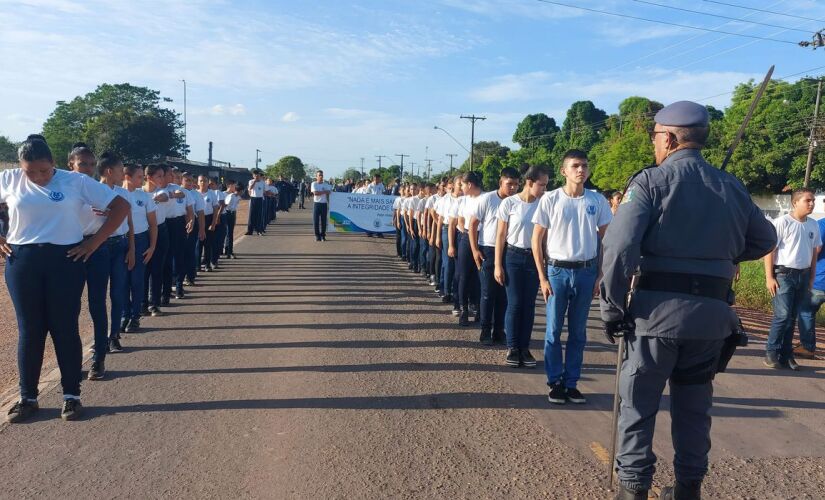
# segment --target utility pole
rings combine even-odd
[[[415,176],[415,162],[410,161],[410,168],[411,176]]]
[[[427,170],[426,179],[429,183],[430,179],[431,171],[431,164],[433,160],[426,158],[428,159],[423,160],[427,162]]]
[[[816,144],[816,132],[817,122],[823,84],[822,80],[819,80],[818,85],[813,118],[809,140],[809,144],[807,160],[803,187],[808,187],[812,169],[813,155]]]
[[[378,155],[374,156],[376,157],[378,161],[378,166],[380,170],[382,167],[382,159],[385,158],[389,159],[389,157],[385,155]]]
[[[361,162],[361,176],[363,180],[364,174],[364,164],[365,158],[363,157],[360,158]]]
[[[405,157],[409,157],[411,155],[405,154],[396,154],[395,156],[399,157],[401,158],[400,163],[400,176],[399,176],[402,180],[403,182],[404,164],[404,159]]]
[[[183,84],[184,96],[184,140],[184,149],[183,151],[184,155],[184,159],[187,159],[187,152],[188,148],[187,139],[187,88],[185,79],[182,80]]]
[[[261,161],[259,156],[261,151],[262,150],[256,149],[256,157],[255,168],[258,169],[259,167],[260,161]]]
[[[450,157],[450,175],[452,175],[453,171],[453,158],[459,155],[455,154],[446,154],[446,156]]]
[[[473,171],[474,169],[474,130],[475,122],[479,120],[486,120],[486,117],[478,117],[474,115],[466,116],[463,115],[459,117],[462,119],[467,119],[471,121],[471,137],[470,160],[470,170]]]

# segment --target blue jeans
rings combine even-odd
[[[777,356],[780,361],[787,361],[792,355],[792,342],[795,323],[796,318],[805,303],[810,301],[810,292],[808,287],[810,282],[810,269],[804,270],[794,270],[777,274],[776,278],[779,284],[779,289],[773,299],[774,314],[769,332],[766,348],[767,353]]]
[[[142,298],[144,294],[144,275],[146,271],[146,266],[143,261],[143,255],[149,246],[149,230],[135,235],[135,264],[132,270],[127,272],[124,296],[123,319],[140,319],[141,315],[141,310]]]
[[[499,332],[504,330],[504,321],[505,311],[507,307],[507,297],[505,289],[496,281],[494,276],[495,266],[495,247],[489,246],[481,246],[480,249],[484,256],[484,258],[481,269],[479,273],[481,297],[480,298],[480,304],[481,326],[482,330],[489,329]]]
[[[147,265],[144,275],[144,305],[149,306],[159,307],[161,302],[161,298],[163,275],[163,268],[167,252],[169,248],[169,238],[165,221],[157,226],[157,236],[156,247],[151,259]]]
[[[407,261],[408,260],[407,244],[408,234],[406,230],[406,223],[403,217],[399,217],[400,226],[401,248],[401,255],[403,260]]]
[[[128,270],[126,262],[126,256],[129,248],[128,237],[124,236],[119,239],[109,239],[109,250],[110,282],[109,288],[111,313],[110,318],[111,320],[109,338],[113,339],[117,338],[120,332],[120,321],[126,308],[126,296],[128,292]],[[137,261],[137,253],[135,259]]]
[[[459,303],[462,309],[466,309],[471,304],[478,305],[479,295],[479,284],[478,269],[476,266],[470,243],[470,236],[466,233],[462,233],[458,247],[457,262],[458,287]]]
[[[316,238],[325,238],[327,226],[328,210],[328,203],[314,203],[313,210],[313,221]]]
[[[548,266],[547,273],[553,293],[546,306],[547,325],[544,350],[546,374],[549,386],[561,381],[568,388],[575,388],[580,377],[586,339],[586,324],[592,300],[597,273],[596,264],[589,267],[577,269],[570,269]],[[561,334],[566,313],[568,317],[568,335],[564,360],[561,343]]]
[[[505,314],[505,330],[508,348],[515,349],[528,349],[530,343],[535,317],[536,299],[539,283],[538,273],[532,254],[508,249],[505,255],[505,289],[507,297],[507,308]]]
[[[11,245],[12,255],[7,258],[5,266],[5,279],[15,311],[19,331],[18,350],[18,365],[21,398],[37,399],[39,383],[47,335],[51,335],[61,376],[61,382],[64,395],[80,396],[82,352],[78,321],[86,272],[86,267],[82,261],[74,261],[67,257],[66,252],[77,245],[32,244],[28,245]]]
[[[93,359],[100,362],[104,362],[108,349],[108,338],[109,330],[106,298],[108,289],[111,269],[110,262],[110,247],[105,241],[89,258],[86,264],[86,281],[88,306],[93,325],[95,353]]]
[[[816,347],[816,340],[815,323],[816,315],[820,307],[825,301],[825,291],[813,289],[810,295],[810,300],[803,303],[798,316],[799,330],[799,335],[801,343],[804,347],[810,351],[814,351]]]

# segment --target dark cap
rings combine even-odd
[[[663,126],[686,127],[707,127],[709,123],[709,115],[706,107],[694,102],[688,101],[678,101],[667,106],[660,110],[654,117],[655,122]]]

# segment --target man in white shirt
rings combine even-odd
[[[776,249],[764,258],[767,289],[772,297],[774,313],[767,341],[765,365],[774,369],[783,367],[795,370],[800,369],[792,353],[792,341],[796,318],[804,302],[809,300],[814,281],[817,258],[822,245],[818,222],[809,217],[814,207],[814,190],[807,188],[799,188],[792,193],[792,209],[790,213],[780,217],[773,221],[778,237],[778,243]]]
[[[253,232],[259,235],[263,234],[265,228],[264,219],[264,201],[265,183],[263,179],[263,172],[258,169],[252,170],[253,177],[248,184],[248,189],[250,200],[248,219],[248,225],[246,235],[252,235]]]
[[[503,344],[505,340],[504,317],[507,306],[506,289],[495,280],[495,249],[498,221],[497,212],[502,200],[515,194],[519,185],[519,173],[513,167],[506,167],[501,170],[498,189],[481,195],[476,204],[475,211],[471,214],[469,222],[469,238],[474,260],[479,271],[480,289],[480,321],[481,325],[480,342],[485,345],[491,345],[496,341]]]
[[[311,185],[311,191],[313,195],[313,222],[316,241],[326,241],[326,233],[329,204],[329,197],[332,191],[332,186],[324,181],[324,172],[319,169],[316,173],[316,179]]]
[[[547,399],[553,404],[562,404],[568,401],[579,404],[586,403],[585,398],[576,387],[580,377],[586,340],[586,324],[592,300],[597,293],[600,273],[599,258],[600,241],[613,217],[605,196],[583,188],[590,172],[586,154],[579,150],[570,150],[563,157],[561,171],[566,180],[564,186],[545,194],[540,201],[532,220],[535,225],[531,245],[540,280],[540,288],[547,306],[547,325],[544,350],[547,381],[551,389]],[[566,313],[568,317],[568,336],[563,360],[561,335]],[[525,356],[532,357],[528,351]]]
[[[366,193],[376,195],[383,195],[385,191],[385,188],[381,180],[381,176],[377,174],[373,176],[373,182],[367,186]]]

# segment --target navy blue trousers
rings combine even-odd
[[[86,265],[81,261],[74,262],[66,256],[66,252],[77,245],[32,244],[28,245],[12,245],[12,256],[6,259],[5,278],[10,296],[15,309],[19,332],[18,349],[18,365],[21,398],[36,399],[47,334],[51,335],[61,376],[63,394],[80,396],[82,353],[78,322],[81,298],[86,276]]]

